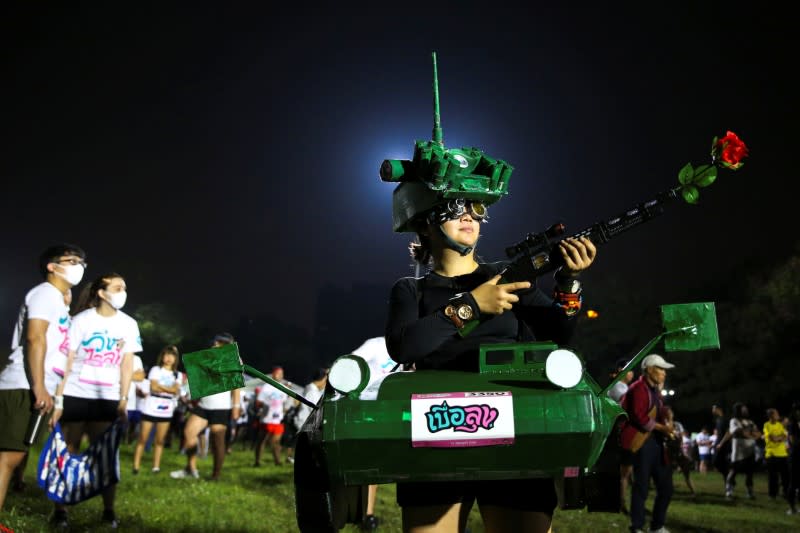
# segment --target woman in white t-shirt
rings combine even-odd
[[[133,473],[138,473],[145,446],[154,424],[156,428],[154,443],[153,465],[152,472],[156,473],[160,472],[160,462],[164,446],[165,438],[169,430],[181,385],[180,375],[177,371],[179,352],[176,346],[170,345],[163,348],[159,354],[155,366],[150,370],[147,378],[150,384],[149,393],[145,401],[141,415],[141,430],[134,454]]]
[[[226,444],[226,432],[229,424],[240,417],[240,389],[235,389],[231,391],[214,394],[201,398],[185,423],[183,437],[183,450],[187,457],[186,468],[171,472],[170,476],[175,479],[192,478],[199,478],[196,455],[198,443],[198,435],[209,427],[213,444],[213,471],[211,479],[219,480],[227,449]],[[216,335],[212,342],[212,348],[220,348],[235,342],[233,336],[228,333],[221,333]]]
[[[59,385],[55,399],[55,409],[50,426],[60,421],[70,453],[78,453],[84,432],[92,440],[103,434],[115,420],[127,421],[127,394],[131,381],[134,353],[143,351],[137,321],[120,310],[124,306],[127,296],[125,280],[119,274],[110,273],[98,278],[83,291],[78,302],[77,313],[71,320],[68,337],[69,351],[64,380]],[[115,484],[102,492],[104,507],[102,521],[115,527],[118,523],[114,512]],[[66,508],[57,505],[55,521],[66,522]]]

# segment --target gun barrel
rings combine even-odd
[[[564,225],[559,223],[553,225],[545,231],[537,234],[528,234],[525,239],[506,249],[507,256],[512,260],[503,276],[506,281],[533,281],[536,277],[554,270],[563,264],[563,258],[557,245],[564,237]],[[652,219],[663,212],[663,206],[668,202],[677,198],[680,187],[659,194],[652,200],[640,203],[623,213],[604,221],[598,222],[570,237],[588,237],[595,245],[604,244],[614,237]]]
[[[612,238],[637,226],[663,213],[665,203],[677,198],[677,189],[673,189],[659,194],[654,199],[640,203],[623,213],[602,222],[596,223],[573,236],[575,237],[587,236],[596,244],[604,244]]]

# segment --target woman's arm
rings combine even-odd
[[[55,395],[63,397],[63,393],[67,380],[71,373],[76,353],[74,350],[70,350],[69,349],[63,377],[60,381],[56,389]]]
[[[554,298],[550,298],[537,288],[521,293],[519,305],[514,308],[518,317],[531,328],[536,338],[542,340],[551,340],[559,344],[567,344],[574,332],[575,321],[571,320],[581,308],[580,283],[576,282],[579,274],[591,266],[596,256],[596,248],[587,237],[580,237],[579,239],[571,238],[565,239],[558,244],[565,265],[554,274],[556,285],[554,289]]]
[[[232,398],[232,408],[231,417],[233,421],[237,420],[241,415],[240,390],[239,388],[231,390]]]
[[[457,333],[457,328],[453,323],[444,313],[442,308],[431,314],[423,317],[419,316],[419,302],[417,298],[417,282],[412,278],[404,278],[397,281],[391,290],[387,323],[385,333],[387,349],[393,360],[402,363],[411,363],[422,359],[429,354],[433,352]]]
[[[71,373],[76,353],[74,350],[69,350],[66,363],[63,377],[57,386],[54,398],[54,410],[49,423],[50,428],[53,429],[63,413],[63,393],[66,382]]]
[[[157,379],[150,379],[150,389],[151,393],[158,393],[177,394],[180,389],[180,384],[177,382],[170,386],[161,385]]]
[[[128,392],[130,387],[133,370],[133,362],[134,354],[131,352],[124,353],[120,368],[120,399],[117,410],[118,414],[123,420],[127,420],[127,410]]]

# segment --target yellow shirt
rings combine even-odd
[[[765,458],[776,457],[787,457],[788,455],[786,444],[787,433],[785,428],[781,422],[773,422],[769,421],[764,424],[763,430],[763,434],[765,442]],[[780,441],[774,441],[769,437],[781,437],[784,439]]]

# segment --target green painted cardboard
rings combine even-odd
[[[217,347],[184,354],[183,360],[187,375],[192,399],[198,399],[203,397],[244,387],[244,379],[242,371],[242,363],[239,355],[237,343]]]
[[[664,341],[665,351],[694,351],[708,349],[720,349],[720,344],[716,319],[715,306],[714,302],[704,302],[702,303],[692,303],[665,305],[661,307],[662,323],[667,331],[677,330],[689,326],[696,326],[691,330],[686,330],[666,337]]]

